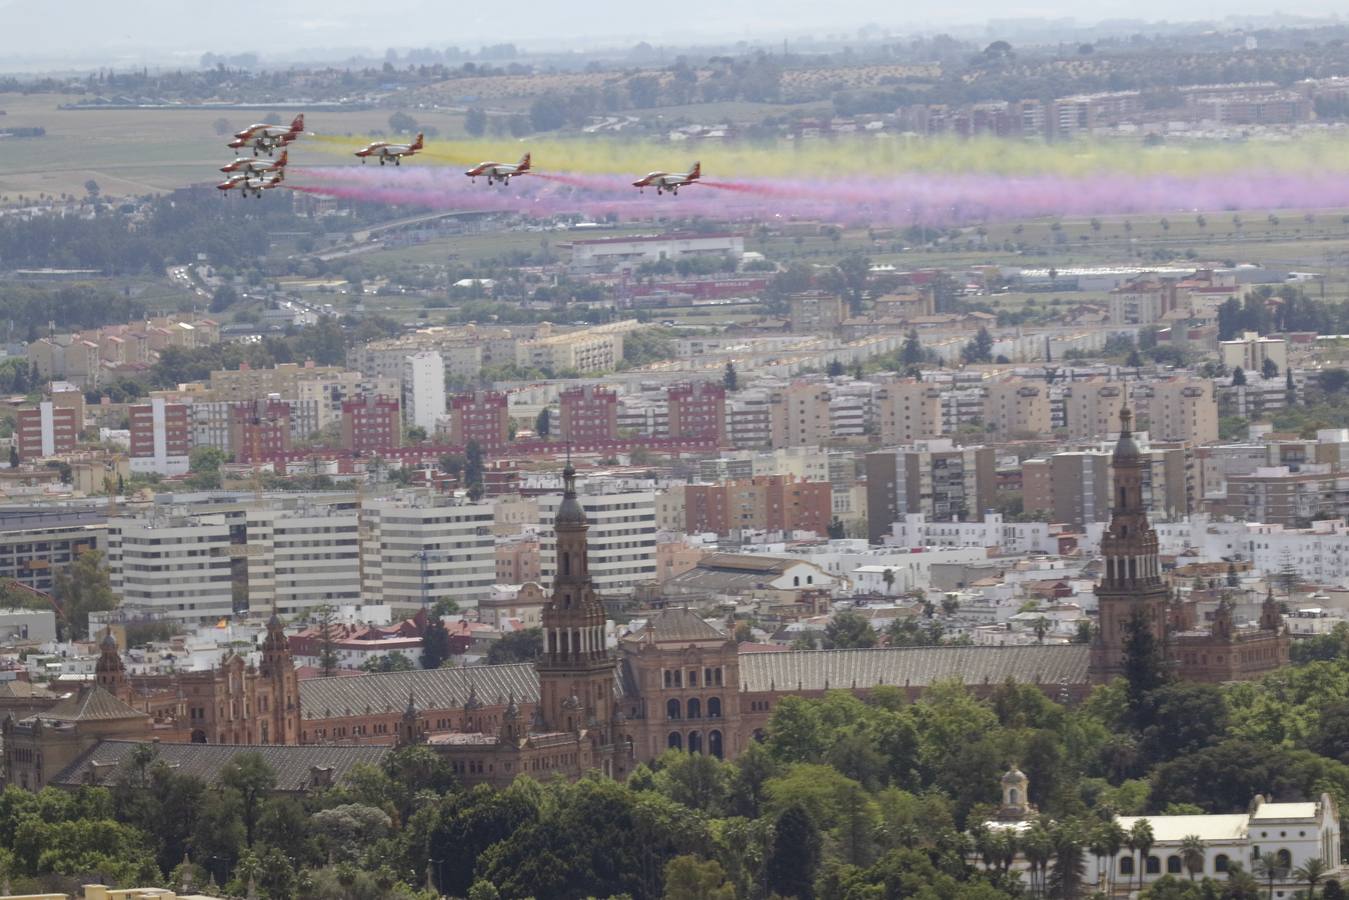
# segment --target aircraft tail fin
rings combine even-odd
[[[424,133],[419,132],[414,142],[411,146],[411,149],[416,150],[422,150],[424,147]]]
[[[531,167],[531,153],[526,152],[521,158],[517,166],[517,172],[523,172],[528,171]]]
[[[290,129],[293,133],[299,133],[304,131],[304,113],[296,115],[291,124]]]
[[[277,170],[283,169],[288,163],[288,149],[284,149],[276,161]]]
[[[701,177],[701,165],[700,161],[695,161],[690,170],[687,177],[690,181],[695,180]]]

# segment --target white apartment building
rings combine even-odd
[[[770,391],[765,388],[758,387],[729,393],[726,399],[726,432],[729,442],[737,448],[766,447],[771,441],[771,406]]]
[[[290,510],[270,511],[271,538],[270,559],[274,601],[277,612],[285,619],[298,617],[317,607],[355,604],[361,601],[359,524],[356,509],[316,505]],[[249,592],[251,604],[256,606],[258,602]]]
[[[224,515],[191,515],[172,510],[155,510],[143,517],[118,517],[108,520],[107,557],[111,588],[121,599],[121,608],[131,617],[164,617],[183,624],[195,624],[203,620],[224,618],[233,615],[230,526]]]
[[[1256,332],[1244,332],[1238,339],[1219,342],[1219,351],[1222,364],[1230,370],[1241,368],[1249,375],[1252,373],[1261,374],[1266,361],[1272,361],[1278,368],[1279,373],[1283,373],[1287,368],[1288,360],[1288,342],[1282,338],[1262,337]]]
[[[588,519],[589,569],[597,591],[602,594],[629,591],[637,585],[656,581],[656,508],[655,493],[650,491],[630,491],[615,493],[589,493],[598,486],[582,482],[579,486],[579,499]],[[546,590],[556,570],[556,539],[552,525],[561,501],[561,493],[548,493],[539,498],[541,576]]]
[[[1013,523],[1004,521],[1001,513],[986,513],[983,521],[967,522],[929,522],[923,513],[909,513],[904,515],[903,520],[892,524],[892,534],[886,538],[886,543],[892,546],[913,548],[922,547],[969,547],[996,548],[1001,554],[1058,554],[1057,540],[1051,537],[1048,524],[1040,522]]]
[[[406,424],[419,426],[429,434],[434,433],[439,419],[446,410],[445,374],[443,359],[438,351],[422,351],[406,357],[403,365],[402,380],[404,418]]]
[[[1202,514],[1178,522],[1153,524],[1159,538],[1159,552],[1168,555],[1190,552],[1198,554],[1187,558],[1196,562],[1219,562],[1225,559],[1238,559],[1250,562],[1255,575],[1268,576],[1293,568],[1304,581],[1320,585],[1349,587],[1349,527],[1344,520],[1316,520],[1308,529],[1294,529],[1275,524],[1213,521]],[[1088,538],[1094,542],[1099,541],[1099,528],[1088,528]]]
[[[365,501],[362,507],[362,593],[368,603],[387,603],[398,614],[410,613],[446,597],[454,600],[464,609],[476,608],[479,601],[488,597],[496,580],[496,560],[493,530],[494,514],[492,505],[419,492],[403,492],[393,497]]]

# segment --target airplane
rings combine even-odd
[[[498,181],[504,185],[508,184],[511,177],[527,174],[531,169],[531,153],[526,153],[516,165],[493,162],[483,162],[466,171],[465,175],[476,181],[477,176],[486,176],[488,185]]]
[[[405,156],[411,156],[422,150],[424,142],[422,133],[418,133],[415,141],[410,144],[396,144],[384,141],[373,142],[360,150],[356,151],[354,155],[361,158],[363,165],[369,157],[378,157],[381,166],[385,164],[388,159],[393,159],[396,165],[401,165],[400,159]]]
[[[695,162],[687,173],[670,173],[658,171],[649,173],[632,184],[640,190],[647,186],[655,186],[658,194],[663,193],[668,190],[671,194],[676,195],[679,187],[687,186],[697,181],[701,176],[701,167],[700,162]]]
[[[235,134],[235,139],[226,145],[233,149],[240,149],[251,146],[255,157],[261,151],[266,151],[270,156],[276,148],[283,147],[298,138],[304,131],[304,114],[298,114],[288,128],[279,125],[255,124]]]
[[[255,176],[284,169],[288,162],[288,150],[284,148],[282,154],[274,160],[263,161],[255,157],[239,157],[220,169],[220,171],[227,174],[237,172]]]
[[[223,192],[227,192],[231,190],[240,190],[243,197],[247,197],[250,192],[259,199],[264,191],[281,186],[284,179],[284,170],[278,170],[273,174],[264,174],[256,176],[245,173],[236,173],[217,185],[217,189]]]

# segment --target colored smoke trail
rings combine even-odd
[[[636,220],[658,218],[700,218],[717,221],[794,219],[852,224],[945,226],[1039,218],[1153,214],[1170,215],[1226,211],[1349,208],[1349,173],[1304,174],[1272,171],[1249,171],[1236,174],[1066,177],[1057,175],[1004,176],[995,174],[919,175],[865,178],[711,181],[682,188],[678,196],[637,193],[626,177],[545,173],[511,180],[509,185],[474,184],[457,171],[437,167],[369,168],[300,168],[294,174],[299,190],[358,201],[461,210],[502,211],[542,217],[569,214]]]
[[[891,135],[849,136],[817,140],[782,140],[766,143],[714,142],[680,145],[668,142],[595,136],[584,138],[537,137],[526,140],[432,140],[416,160],[466,167],[488,159],[513,163],[528,149],[540,170],[581,174],[622,174],[631,181],[650,170],[685,171],[695,158],[702,160],[704,172],[724,179],[893,177],[907,173],[1029,175],[1084,177],[1106,173],[1137,176],[1199,177],[1241,172],[1296,173],[1349,172],[1349,160],[1342,138],[1331,134],[1294,141],[1254,140],[1242,142],[1181,142],[1146,148],[1132,141],[1089,140],[1050,143],[991,138],[923,138]],[[304,143],[318,151],[346,156],[369,141],[361,137],[316,136]]]

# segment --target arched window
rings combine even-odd
[[[1167,857],[1166,864],[1166,869],[1168,874],[1181,874],[1183,869],[1181,857],[1173,854]]]
[[[719,697],[713,697],[708,699],[707,704],[707,714],[709,718],[720,718],[722,715],[721,701]]]
[[[800,576],[794,576],[793,581],[793,586],[800,586]]]
[[[1160,874],[1161,870],[1161,861],[1159,857],[1155,855],[1147,856],[1145,870],[1146,874]]]
[[[695,731],[688,733],[688,737],[687,744],[689,753],[702,753],[702,738],[701,733]]]
[[[1287,849],[1279,849],[1275,855],[1276,864],[1279,869],[1286,872],[1292,868],[1292,861],[1291,852]]]
[[[1119,874],[1124,875],[1133,875],[1135,868],[1133,856],[1121,856],[1119,859]]]
[[[701,718],[701,701],[697,698],[690,698],[687,702],[686,707],[687,717],[690,719],[696,719]]]
[[[678,732],[671,732],[668,737],[667,744],[668,748],[678,749],[682,749],[682,735]]]
[[[192,731],[190,738],[190,742],[203,744],[207,743],[207,738],[203,729],[197,729]]]
[[[1214,864],[1214,871],[1217,873],[1224,873],[1228,871],[1229,867],[1229,857],[1225,854],[1219,854],[1215,857]]]
[[[1016,806],[1019,802],[1019,791],[1015,788],[1010,788],[1008,794],[1009,803]]]
[[[681,719],[681,706],[680,701],[676,698],[672,698],[667,701],[667,719]]]
[[[708,733],[708,748],[710,754],[719,759],[723,758],[723,742],[722,733],[718,730],[714,730]]]

